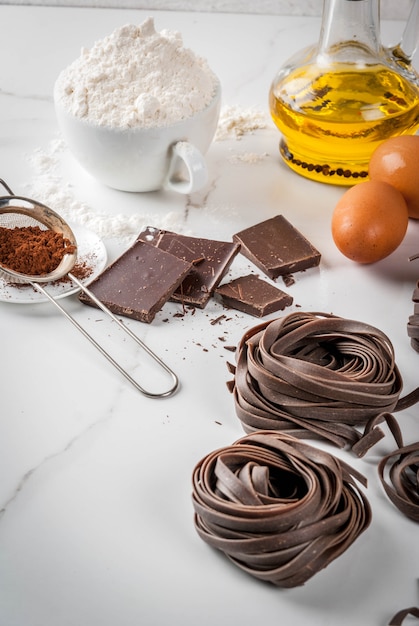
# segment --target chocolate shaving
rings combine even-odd
[[[280,587],[289,588],[301,585],[343,553],[369,525],[371,520],[371,509],[367,499],[358,488],[355,479],[365,485],[365,479],[342,461],[287,434],[268,431],[261,431],[238,440],[232,445],[210,453],[197,464],[193,473],[193,504],[195,512],[195,527],[200,537],[211,546],[223,552],[240,568],[254,577]]]
[[[223,313],[216,318],[212,319],[210,322],[211,325],[215,325],[220,323],[222,321],[226,319],[226,317]]]
[[[388,337],[379,330],[367,324],[323,313],[294,312],[285,317],[263,323],[250,330],[243,336],[236,353],[236,369],[234,377],[234,395],[236,412],[246,432],[266,429],[285,432],[300,438],[318,438],[327,440],[340,447],[354,447],[362,436],[356,427],[375,419],[374,425],[394,410],[400,410],[418,401],[418,389],[399,401],[403,381],[396,364],[393,347]],[[367,439],[357,452],[362,454],[384,435],[375,428],[366,430]]]
[[[293,275],[291,274],[284,274],[282,277],[282,279],[286,287],[289,287],[295,284],[295,279]]]

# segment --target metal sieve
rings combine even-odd
[[[0,276],[9,282],[30,284],[33,288],[41,292],[99,351],[133,386],[145,396],[153,398],[167,397],[171,395],[178,389],[179,383],[178,377],[168,365],[164,362],[134,333],[119,319],[71,272],[77,260],[77,244],[76,239],[70,227],[60,215],[41,203],[28,198],[14,195],[9,186],[0,177],[0,183],[9,195],[0,197],[0,228],[8,228],[37,226],[42,230],[52,230],[63,235],[71,245],[70,252],[66,253],[57,267],[48,274],[38,275],[23,274],[8,267],[0,262]],[[68,312],[55,298],[51,296],[41,283],[46,283],[60,279],[66,276],[72,281],[107,315],[169,375],[173,382],[172,386],[167,390],[160,392],[148,391],[133,378]]]

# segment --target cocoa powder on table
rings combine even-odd
[[[43,230],[37,226],[27,226],[10,228],[0,226],[0,262],[4,267],[19,273],[35,276],[40,276],[48,274],[57,268],[65,254],[73,253],[75,248],[68,239],[64,237],[62,233],[58,233],[50,229]]]

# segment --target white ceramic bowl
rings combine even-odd
[[[221,88],[218,82],[214,97],[207,107],[193,116],[171,125],[151,128],[117,128],[101,126],[75,116],[66,110],[60,103],[55,87],[54,94],[55,110],[60,130],[70,150],[82,167],[96,179],[107,186],[124,191],[143,192],[167,188],[183,193],[191,193],[203,187],[207,181],[207,168],[204,157],[214,137],[219,118],[221,99]]]

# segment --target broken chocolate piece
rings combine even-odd
[[[262,317],[276,311],[282,310],[293,303],[293,298],[285,292],[261,279],[257,275],[250,274],[238,278],[228,283],[222,285],[216,289],[215,295],[220,298],[224,306],[230,307],[257,317]]]
[[[233,235],[233,240],[241,245],[241,253],[272,279],[294,272],[301,271],[319,265],[321,256],[318,250],[289,222],[281,214],[272,218],[241,231]]]
[[[151,227],[146,227],[137,238],[192,264],[193,266],[190,272],[172,295],[171,299],[196,306],[200,308],[204,308],[228,270],[233,260],[239,251],[240,247],[237,243],[226,242],[180,235],[172,232]]]
[[[96,278],[89,287],[93,294],[115,314],[126,316],[149,324],[191,269],[192,264],[182,260],[168,253],[142,241],[136,241],[133,245]],[[92,306],[96,306],[85,293],[81,292],[78,298],[84,303]]]

